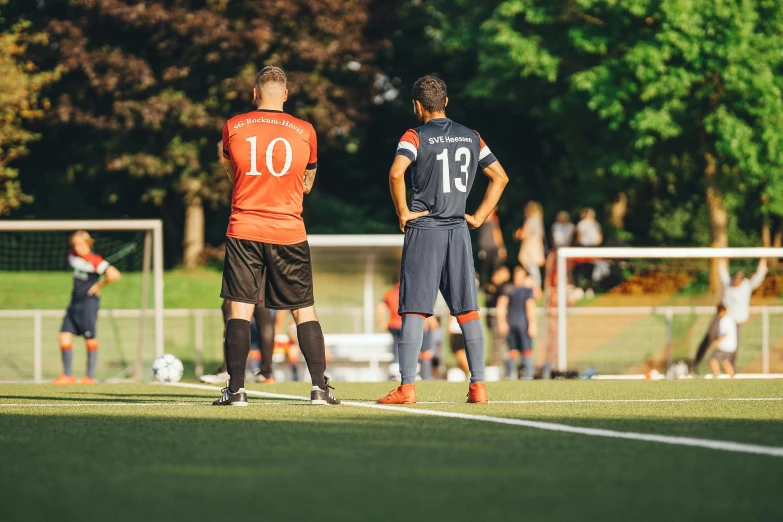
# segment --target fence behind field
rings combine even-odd
[[[593,367],[600,373],[641,373],[649,367],[660,367],[670,361],[692,357],[714,314],[714,307],[674,307],[585,307],[568,309],[568,367],[580,370]],[[31,380],[43,382],[53,378],[61,371],[57,337],[63,314],[60,310],[2,310],[0,314],[0,380]],[[101,345],[98,375],[99,379],[120,379],[129,377],[137,360],[142,360],[145,378],[149,378],[149,368],[154,355],[154,329],[140,328],[139,321],[151,322],[154,312],[137,310],[101,310],[97,336]],[[223,322],[221,312],[213,309],[170,309],[164,311],[165,350],[183,359],[188,373],[198,375],[222,361]],[[751,308],[751,320],[742,328],[738,366],[741,371],[756,373],[783,372],[783,306],[760,306]],[[336,356],[332,366],[336,368],[342,363],[356,365],[362,352],[361,339],[367,340],[365,360],[371,371],[366,375],[384,377],[378,366],[389,359],[378,354],[380,336],[366,332],[365,311],[362,307],[318,308],[319,315],[333,342],[346,344],[346,362]],[[537,361],[556,360],[556,334],[548,337],[546,324],[541,326],[541,336],[536,343]],[[77,342],[74,347],[76,372],[80,372],[85,354]],[[556,311],[539,310],[540,317],[550,325],[557,325]]]

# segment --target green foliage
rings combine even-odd
[[[676,191],[693,189],[692,177],[706,169],[708,154],[717,162],[717,189],[729,210],[758,205],[764,215],[783,215],[783,100],[781,96],[783,56],[783,4],[766,0],[715,2],[711,0],[676,1],[640,0],[618,2],[611,0],[580,0],[573,2],[548,2],[533,0],[510,0],[483,4],[481,15],[473,18],[465,28],[443,23],[444,40],[454,52],[478,46],[478,72],[466,92],[472,96],[497,98],[516,103],[525,103],[518,93],[524,90],[529,113],[540,117],[539,125],[552,128],[569,155],[567,169],[578,169],[580,179],[596,181],[606,198],[612,188],[630,192],[657,190],[665,183]],[[457,2],[457,10],[470,11],[469,2]],[[445,2],[440,4],[445,13],[452,8]]]
[[[19,179],[19,171],[10,164],[28,154],[27,145],[41,136],[25,127],[25,123],[42,117],[45,109],[49,108],[49,101],[41,96],[40,89],[57,78],[57,71],[39,72],[34,64],[24,59],[26,43],[22,33],[28,24],[19,23],[12,26],[0,35],[0,216],[6,215],[26,203],[32,201],[32,197],[23,192]]]

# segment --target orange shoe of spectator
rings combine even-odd
[[[80,384],[96,384],[97,382],[95,379],[88,376],[81,377]]]
[[[76,383],[76,378],[73,376],[69,376],[64,374],[60,374],[53,382],[53,384],[60,385],[70,385]]]
[[[401,385],[396,389],[391,391],[384,397],[377,400],[377,403],[382,404],[414,404],[417,402],[415,390],[415,384],[414,383]]]
[[[482,404],[488,404],[488,397],[486,387],[483,382],[477,382],[469,386],[469,391],[467,395],[467,403]]]

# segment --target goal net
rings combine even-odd
[[[0,380],[11,380],[45,382],[56,377],[61,371],[61,364],[58,336],[71,296],[74,276],[67,257],[70,251],[69,237],[75,230],[87,230],[94,240],[93,251],[101,256],[122,273],[122,280],[102,289],[96,334],[99,345],[99,359],[96,376],[100,380],[144,379],[152,357],[163,352],[162,247],[161,222],[157,220],[108,221],[0,221],[0,329],[3,341],[0,345]],[[82,338],[73,337],[74,373],[81,376],[86,362],[86,349]]]
[[[733,286],[732,279],[752,290],[751,300],[741,299],[745,312],[730,306],[731,315],[738,314],[739,334],[735,365],[737,372],[755,374],[783,373],[783,267],[776,263],[783,256],[782,248],[577,248],[561,248],[550,261],[550,271],[542,313],[544,324],[539,356],[562,370],[576,370],[587,374],[641,376],[656,372],[670,376],[681,375],[687,368],[701,374],[710,373],[708,362],[717,333],[716,306],[724,300],[724,286]],[[759,271],[762,258],[769,267],[766,275]]]

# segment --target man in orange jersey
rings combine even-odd
[[[423,125],[408,131],[401,137],[389,175],[390,188],[401,228],[405,234],[402,258],[399,313],[402,317],[401,337],[398,345],[402,385],[377,401],[383,404],[407,404],[416,402],[415,387],[417,356],[422,343],[425,319],[433,314],[438,290],[443,295],[463,334],[471,376],[467,403],[488,403],[484,377],[484,336],[479,316],[472,249],[468,229],[481,226],[496,206],[508,181],[506,173],[489,148],[478,133],[446,117],[447,91],[445,82],[433,76],[425,76],[414,83],[412,92],[414,113]],[[483,200],[474,214],[466,214],[466,200],[479,169],[489,178],[489,184]],[[406,200],[405,171],[411,167],[412,193],[410,204]]]
[[[324,339],[321,327],[315,314],[310,251],[302,216],[303,195],[312,189],[317,167],[317,138],[311,124],[283,112],[283,105],[287,99],[286,76],[280,68],[269,65],[258,73],[253,91],[257,110],[236,116],[225,124],[222,135],[223,163],[233,185],[232,208],[227,231],[225,260],[221,296],[231,302],[230,317],[226,326],[224,350],[229,379],[221,397],[213,405],[246,406],[247,397],[244,387],[245,369],[250,346],[250,322],[256,304],[265,300],[267,308],[274,310],[291,310],[297,326],[297,336],[312,378],[311,403],[315,405],[335,405],[341,402],[331,394],[328,379],[324,375],[326,364]]]

